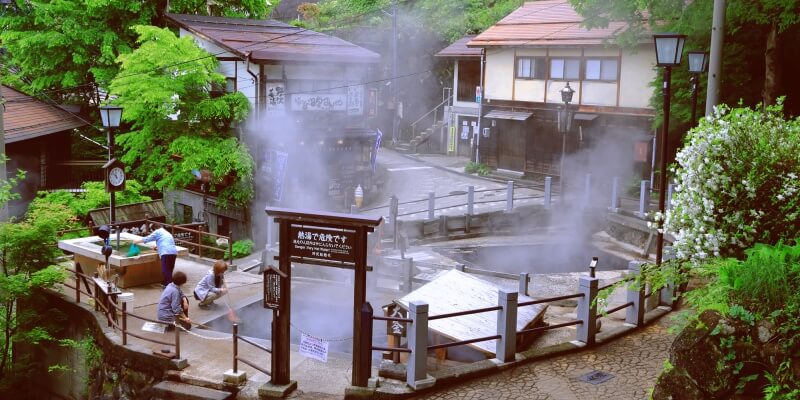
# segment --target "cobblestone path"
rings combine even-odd
[[[440,389],[414,399],[439,400],[459,399],[464,400],[522,399],[537,400],[591,400],[598,399],[631,400],[646,399],[649,391],[663,367],[663,361],[668,358],[668,351],[674,337],[666,331],[670,323],[670,314],[642,330],[623,337],[594,349],[528,364],[500,373]],[[578,377],[595,370],[614,375],[611,379],[596,385],[580,381]]]

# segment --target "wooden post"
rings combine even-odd
[[[475,187],[471,185],[468,187],[467,198],[467,215],[471,215],[470,216],[474,214],[474,193]]]
[[[619,185],[620,177],[614,177],[612,181],[611,203],[610,204],[609,211],[614,212],[618,212],[619,208]]]
[[[277,219],[280,224],[279,229],[279,270],[288,276],[280,280],[280,290],[281,294],[280,305],[280,309],[275,313],[276,315],[273,332],[272,374],[271,382],[276,385],[285,385],[289,384],[290,378],[290,345],[291,277],[290,246],[291,242],[290,235],[290,221],[285,219]]]
[[[238,354],[238,324],[234,322],[233,327],[233,336],[232,334],[233,342],[233,373],[236,374],[238,373],[238,358],[237,360]]]
[[[397,227],[399,207],[399,201],[396,196],[392,195],[390,199],[390,217],[392,226],[393,234],[393,248],[396,249],[398,248],[398,227]]]
[[[647,185],[648,181],[642,180],[640,183],[640,192],[639,211],[638,213],[640,217],[646,216],[647,206],[646,208],[647,189]]]
[[[180,326],[177,322],[174,322],[175,326],[175,350],[176,358],[180,359]]]
[[[371,373],[370,368],[357,361],[371,356],[371,349],[365,349],[361,346],[366,332],[362,332],[362,306],[366,301],[366,278],[367,256],[366,246],[367,238],[367,232],[365,228],[360,227],[356,229],[356,237],[354,245],[355,264],[354,291],[353,346],[353,357],[354,363],[352,373],[352,385],[365,387]]]
[[[502,336],[496,341],[496,358],[503,362],[513,361],[515,357],[517,336],[516,332],[517,312],[518,293],[500,289],[498,292],[498,305],[502,307],[498,312],[496,333]]]
[[[434,219],[435,209],[435,193],[433,192],[429,192],[428,195],[428,219],[430,220]]]
[[[233,265],[234,261],[232,248],[234,240],[233,239],[233,231],[229,229],[228,236],[228,240],[229,260],[229,265]]]
[[[123,346],[127,345],[127,302],[122,302],[122,342]]]
[[[202,258],[202,230],[199,226],[198,228],[198,236],[197,240],[198,244],[198,257]]]
[[[362,373],[358,377],[358,381],[354,382],[354,386],[367,387],[371,372],[372,333],[373,323],[372,325],[373,309],[369,302],[364,302],[361,308],[360,314],[361,324],[360,328],[361,334],[361,343],[358,344],[362,351],[359,358],[355,360],[359,363],[358,369]]]

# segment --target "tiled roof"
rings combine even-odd
[[[479,48],[471,48],[467,47],[467,43],[473,39],[475,35],[467,36],[460,39],[438,52],[435,56],[440,57],[456,57],[460,58],[475,57],[480,57],[482,50]]]
[[[243,59],[249,56],[251,61],[258,63],[273,61],[307,61],[363,63],[377,63],[381,59],[378,54],[336,37],[297,27],[273,20],[258,20],[175,14],[167,14],[167,18],[183,28],[218,45]]]
[[[4,85],[2,91],[5,99],[4,124],[4,136],[6,144],[13,143],[80,127],[87,124],[77,117],[58,107],[43,102]]]
[[[590,30],[580,26],[583,19],[573,8],[567,0],[544,0],[524,3],[522,6],[476,37],[468,43],[468,47],[517,46],[527,46],[531,47],[542,46],[598,45],[605,43],[626,27],[626,22],[611,22],[607,28],[595,28]],[[648,42],[652,40],[647,38]]]

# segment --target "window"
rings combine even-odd
[[[555,58],[550,59],[550,79],[567,80],[579,80],[580,74],[580,59],[574,58],[575,59]]]
[[[517,70],[516,77],[524,79],[545,79],[545,62],[544,58],[538,57],[521,57],[517,59]]]
[[[585,80],[616,81],[618,73],[618,59],[587,59],[585,69]]]

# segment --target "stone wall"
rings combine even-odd
[[[46,307],[57,309],[67,315],[68,321],[61,334],[61,339],[70,339],[78,343],[78,346],[65,346],[51,345],[23,348],[19,349],[30,354],[44,366],[57,365],[69,366],[68,370],[51,372],[36,378],[37,390],[36,398],[91,399],[141,399],[150,398],[148,391],[150,387],[164,378],[167,370],[176,368],[172,361],[151,354],[150,350],[135,345],[121,346],[121,339],[118,334],[106,326],[105,320],[101,325],[92,309],[87,304],[77,304],[67,296],[49,291],[46,295]]]

